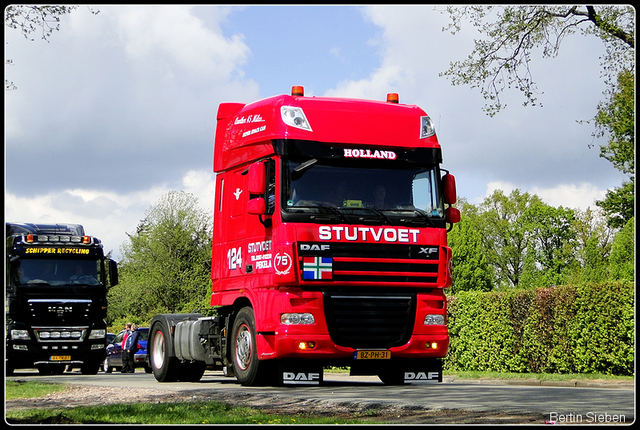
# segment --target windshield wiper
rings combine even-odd
[[[317,204],[318,205],[306,206],[293,206],[290,208],[291,210],[300,209],[313,209],[317,210],[316,214],[331,215],[337,216],[339,220],[346,222],[344,223],[352,224],[341,211],[337,208],[325,205]]]
[[[392,209],[392,211],[403,212],[410,212],[414,214],[417,214],[419,219],[424,220],[431,226],[435,226],[435,225],[428,213],[421,209],[415,208],[413,209]],[[407,221],[411,222],[414,220],[408,219],[403,219],[400,221]]]
[[[356,208],[351,208],[349,209],[359,210],[363,210],[367,211],[372,212],[377,215],[378,215],[379,219],[383,220],[386,223],[390,225],[392,224],[391,220],[380,210],[376,208],[363,207],[360,207]]]

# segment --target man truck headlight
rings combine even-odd
[[[281,315],[281,323],[287,325],[305,325],[314,324],[315,320],[312,314],[308,313],[285,313]]]
[[[430,315],[426,315],[424,321],[424,325],[444,325],[445,323],[445,319],[444,315],[436,314],[428,314]]]
[[[91,330],[89,337],[89,339],[98,339],[105,338],[106,336],[106,330],[104,329],[97,329],[95,330]]]
[[[14,340],[30,340],[30,336],[28,332],[28,330],[13,330],[12,328],[11,333],[11,338]]]

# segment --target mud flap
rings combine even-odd
[[[404,370],[403,380],[405,384],[414,384],[437,383],[442,382],[443,375],[442,360],[430,360],[427,366],[417,364],[407,366]]]
[[[323,366],[304,360],[297,361],[299,362],[283,360],[279,364],[279,374],[278,378],[281,385],[310,385],[315,386],[322,385],[323,381]]]

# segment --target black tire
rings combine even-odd
[[[145,373],[150,374],[148,373],[152,373],[152,371],[151,367],[147,366],[144,366],[144,369]]]
[[[92,363],[86,363],[82,364],[80,370],[82,375],[96,375],[100,369],[101,365],[99,362],[94,362]]]
[[[204,373],[206,367],[205,363],[201,362],[196,362],[194,363],[182,363],[179,377],[178,377],[181,382],[198,382],[202,377]]]
[[[404,373],[395,369],[391,369],[378,374],[379,379],[386,385],[404,385]]]
[[[275,376],[268,370],[273,370],[268,362],[258,360],[256,339],[255,318],[253,309],[249,307],[245,307],[239,311],[234,321],[231,340],[232,344],[232,349],[231,354],[233,371],[240,384],[245,386],[260,385],[268,382],[271,376]]]
[[[166,323],[162,321],[157,321],[151,329],[148,343],[149,359],[152,371],[157,381],[162,382],[174,382],[178,380],[178,375],[180,368],[180,364],[176,358],[171,356],[172,347],[171,346],[172,338]]]

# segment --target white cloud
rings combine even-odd
[[[249,49],[240,35],[225,37],[218,24],[206,26],[203,21],[192,14],[194,7],[176,6],[132,6],[115,8],[109,10],[115,18],[119,36],[124,44],[127,55],[137,62],[144,63],[153,58],[162,58],[166,61],[170,61],[200,77],[215,75],[228,79],[234,71],[239,71],[238,67],[246,61]],[[229,8],[219,8],[219,20],[229,12]]]
[[[602,200],[605,196],[607,190],[601,190],[592,184],[584,182],[579,184],[560,184],[552,188],[544,188],[535,186],[528,190],[523,190],[514,184],[507,182],[494,181],[487,184],[486,192],[484,197],[473,199],[470,203],[477,204],[481,203],[484,198],[488,197],[497,190],[502,190],[505,195],[509,195],[513,190],[518,189],[538,196],[545,203],[553,207],[561,207],[584,210],[588,208],[595,209],[595,200]]]

